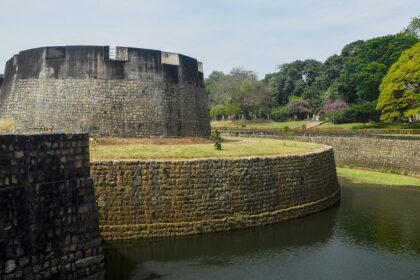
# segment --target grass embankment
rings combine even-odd
[[[257,138],[248,138],[226,137],[225,136],[221,151],[215,150],[213,143],[206,140],[201,143],[192,143],[182,144],[183,139],[169,140],[162,141],[158,139],[154,140],[150,140],[146,143],[139,141],[124,141],[120,143],[116,140],[111,141],[99,140],[98,144],[91,145],[90,151],[92,160],[101,159],[176,159],[209,158],[239,157],[254,156],[277,155],[285,155],[305,153],[317,149],[321,145],[310,143],[297,142],[280,140]]]
[[[284,128],[295,129],[306,128],[310,122],[308,121],[296,121],[278,122],[270,120],[246,120],[244,121],[212,121],[210,126],[214,129],[228,128],[251,129],[286,129]],[[420,129],[420,123],[354,123],[334,124],[327,122],[317,126],[313,129],[379,129]]]
[[[334,124],[327,122],[325,123],[320,125],[315,128],[330,129],[420,129],[420,123],[352,123]]]
[[[261,129],[282,129],[286,128],[293,129],[299,128],[306,127],[309,121],[295,121],[281,122],[277,122],[270,120],[262,121],[264,120],[255,121],[249,120],[247,121],[212,121],[210,126],[214,129],[223,128],[240,128],[247,129],[245,128],[256,129],[254,128]]]
[[[352,182],[357,183],[377,184],[382,185],[405,185],[420,186],[420,178],[401,175],[380,172],[349,168],[337,167],[337,172],[339,176],[344,178]]]

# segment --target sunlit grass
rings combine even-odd
[[[219,128],[251,128],[270,129],[281,128],[279,129],[290,128],[288,129],[302,128],[302,126],[307,126],[308,121],[296,121],[280,122],[270,121],[272,120],[264,121],[254,121],[248,120],[250,121],[212,121],[210,126],[214,129]]]
[[[317,126],[317,128],[330,129],[420,129],[420,123],[351,123],[333,124],[329,122],[327,122]]]
[[[357,183],[377,184],[384,185],[407,185],[420,186],[420,178],[408,176],[386,173],[357,169],[337,167],[337,171],[339,176],[349,180],[352,182]]]
[[[13,126],[14,125],[14,121],[10,120],[0,120],[0,131],[6,131],[10,130]]]
[[[245,138],[225,137],[226,142],[222,142],[222,151],[215,150],[212,143],[200,144],[157,145],[143,144],[125,144],[103,145],[99,144],[91,146],[90,151],[92,160],[99,159],[172,159],[205,158],[239,157],[252,156],[275,155],[283,155],[305,153],[316,149],[320,147],[318,144],[270,139],[256,138]]]

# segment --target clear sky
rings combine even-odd
[[[157,49],[189,55],[203,62],[206,76],[215,69],[227,72],[235,66],[241,66],[257,72],[260,77],[276,70],[276,65],[299,59],[315,58],[322,61],[334,53],[339,53],[344,45],[353,41],[399,32],[408,24],[411,18],[420,14],[420,0],[410,0],[273,0],[132,0],[0,0],[0,73],[3,73],[5,62],[16,53],[25,49],[53,45],[99,45],[124,46]]]

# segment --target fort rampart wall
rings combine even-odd
[[[335,166],[333,150],[329,147],[323,146],[315,151],[300,155],[214,159],[174,160],[106,161],[92,161],[91,166],[91,175],[94,179],[98,205],[101,234],[105,240],[115,240],[184,235],[230,230],[258,226],[273,223],[303,216],[317,212],[336,204],[340,198],[340,193]]]
[[[375,170],[420,176],[420,137],[412,136],[404,136],[380,135],[381,131],[379,129],[377,133],[349,132],[328,132],[306,131],[278,131],[246,130],[221,130],[222,134],[251,137],[264,137],[280,139],[284,139],[323,144],[328,145],[333,147],[337,164],[341,165],[371,169]]]
[[[103,279],[103,258],[93,182],[89,174],[88,134],[34,134],[32,135],[0,135],[0,279]]]

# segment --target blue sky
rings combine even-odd
[[[69,1],[51,0],[0,0],[0,32],[2,39],[0,45],[0,72],[2,74],[6,60],[19,51],[30,48],[51,45],[98,45],[125,46],[156,49],[185,54],[194,57],[203,62],[206,76],[215,69],[227,72],[235,66],[241,66],[257,72],[260,77],[276,70],[276,65],[299,59],[313,58],[323,61],[329,56],[340,51],[345,44],[360,39],[364,39],[399,32],[408,24],[411,18],[420,14],[420,0],[328,0],[324,1],[304,0],[283,1],[279,0],[213,0],[209,1],[191,0],[73,0]]]

